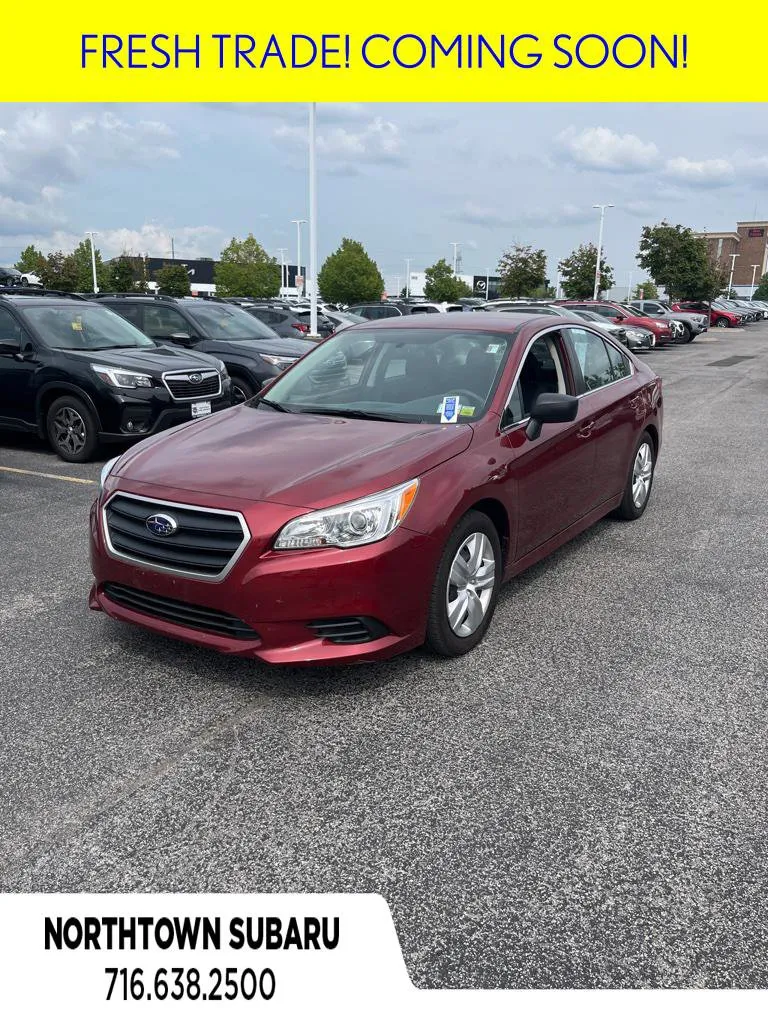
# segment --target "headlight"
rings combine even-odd
[[[117,456],[108,461],[102,468],[100,476],[99,493],[103,491],[105,483],[113,468],[120,456]]]
[[[91,363],[91,368],[100,379],[118,388],[131,388],[144,387],[151,388],[153,384],[151,376],[125,369],[109,367]]]
[[[272,354],[259,353],[260,358],[272,365],[277,367],[282,370],[291,365],[295,362],[296,357],[288,357],[272,355]]]
[[[347,548],[371,543],[383,539],[393,532],[403,521],[414,501],[419,485],[418,479],[412,479],[401,486],[352,502],[300,516],[284,526],[278,535],[274,545],[275,549],[300,549],[330,547]]]
[[[219,371],[222,381],[228,380],[229,376],[228,371],[226,365],[222,361],[218,361],[218,367]]]
[[[668,322],[664,321],[654,321],[654,324],[657,329],[664,330],[669,326]]]

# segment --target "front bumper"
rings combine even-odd
[[[99,440],[106,442],[145,437],[192,420],[192,399],[184,401],[174,400],[165,388],[151,388],[109,392],[109,397],[100,401],[99,410],[101,425]],[[210,398],[201,398],[194,401],[210,401],[212,413],[221,411],[230,407],[232,403],[231,385],[228,379],[223,382],[221,395]]]
[[[285,522],[306,510],[262,503],[245,507],[228,500],[227,507],[243,513],[253,536],[222,582],[186,578],[152,568],[125,563],[106,549],[98,501],[91,510],[90,558],[95,578],[88,605],[113,617],[172,638],[230,654],[256,658],[272,664],[339,663],[382,660],[422,644],[424,640],[430,594],[440,552],[436,540],[400,527],[385,540],[358,548],[273,552],[270,541]],[[248,627],[253,636],[226,636],[204,624],[200,629],[128,606],[113,596],[126,586],[147,596],[146,604],[178,603],[232,617]],[[383,627],[374,638],[354,643],[340,643],[320,636],[309,624],[353,618],[371,620]]]

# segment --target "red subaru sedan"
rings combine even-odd
[[[92,608],[167,636],[272,663],[339,662],[382,659],[423,644],[442,656],[463,655],[479,643],[490,626],[502,583],[544,557],[610,512],[635,521],[647,507],[662,435],[662,381],[651,369],[591,323],[524,313],[452,314],[379,320],[349,327],[318,346],[245,404],[144,441],[104,467],[101,492],[91,513]]]

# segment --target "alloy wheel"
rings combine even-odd
[[[87,441],[87,428],[82,416],[74,409],[66,406],[58,410],[52,422],[55,445],[70,456],[78,455],[85,448]]]
[[[481,532],[474,532],[466,537],[459,548],[451,564],[446,592],[446,610],[450,628],[457,636],[468,637],[481,626],[488,611],[495,584],[496,561],[492,544],[487,535]]]
[[[242,389],[238,385],[233,385],[232,388],[233,404],[241,404],[245,402],[248,397]]]
[[[653,470],[653,454],[649,444],[645,441],[639,448],[634,461],[632,483],[632,497],[636,508],[642,508],[647,500],[650,489]]]

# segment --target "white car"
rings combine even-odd
[[[18,284],[25,286],[31,286],[42,287],[42,282],[38,275],[30,272],[21,272],[21,276]]]

